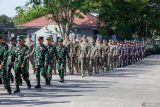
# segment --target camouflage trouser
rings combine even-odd
[[[59,60],[57,66],[60,78],[63,79],[64,79],[65,66],[66,61],[64,60]]]
[[[89,75],[89,58],[80,58],[81,68],[81,75],[84,76],[85,74],[85,72],[86,70]]]
[[[74,56],[75,57],[71,57],[71,71],[72,75],[75,71],[78,73],[78,57]]]
[[[69,71],[69,73],[72,73],[71,68],[71,59],[70,58],[66,58],[65,65],[65,75],[67,72],[67,67]]]
[[[105,67],[107,71],[109,70],[108,57],[108,55],[106,55],[102,58],[102,59],[103,68],[102,66],[103,71]]]
[[[0,74],[1,82],[3,81],[4,86],[6,89],[7,79],[7,72],[6,67],[4,67],[0,70]],[[9,77],[9,79],[10,79],[10,78]]]
[[[15,77],[16,87],[19,88],[20,83],[21,85],[22,78],[22,76],[24,80],[27,84],[27,86],[29,82],[30,84],[29,76],[29,72],[25,70],[28,68],[24,67],[23,69],[20,67],[15,67],[14,71],[15,73]]]
[[[114,69],[117,68],[117,56],[115,55],[116,56],[112,56],[112,67],[110,68]]]
[[[102,62],[102,57],[97,57],[97,69],[96,73],[99,73],[99,70],[102,69],[102,65],[103,67]]]
[[[11,65],[7,65],[6,76],[6,87],[10,87],[10,79],[13,79],[14,78],[11,72],[11,69],[14,67]]]
[[[89,66],[90,64],[89,68],[90,67],[89,71],[89,75],[93,75],[92,74],[97,72],[97,58],[92,58],[91,57],[90,62]]]
[[[108,55],[108,60],[109,70],[113,69],[112,68],[112,55]]]
[[[45,65],[37,65],[36,69],[37,67],[36,74],[37,85],[40,85],[40,75],[42,75],[47,82],[47,77],[46,70],[44,66]]]
[[[47,67],[46,71],[47,70],[46,72],[48,81],[51,81],[52,77],[53,64],[48,64]]]

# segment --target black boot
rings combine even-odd
[[[37,81],[37,86],[36,84],[35,88],[41,88],[40,81]]]
[[[12,92],[10,85],[8,88],[7,86],[7,91],[10,96]]]
[[[27,84],[28,89],[32,89],[31,88],[30,80],[29,80],[26,82]]]
[[[16,89],[14,92],[15,93],[19,93],[20,91],[20,89],[18,85],[17,84]]]
[[[46,78],[45,81],[45,85],[48,85],[48,78]]]
[[[0,84],[2,84],[2,77],[0,77]]]

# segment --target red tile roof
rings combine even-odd
[[[74,21],[74,24],[79,27],[96,27],[97,25],[97,18],[94,16],[90,14],[85,14],[87,15],[83,14],[82,14],[84,18],[80,19],[82,18],[78,18],[76,17]],[[33,27],[37,28],[38,27],[39,28],[40,26],[40,28],[50,24],[55,24],[53,21],[49,20],[48,19],[46,16],[42,16],[42,17],[35,19],[29,22],[25,23],[19,26],[28,28]]]

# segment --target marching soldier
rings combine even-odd
[[[53,66],[53,65],[55,61],[55,56],[56,48],[52,43],[52,38],[50,37],[48,37],[46,38],[47,42],[47,47],[48,51],[47,58],[47,69],[46,67],[47,73],[46,71],[47,75],[47,85],[51,85],[52,74]]]
[[[86,69],[88,74],[89,74],[89,67],[88,69],[89,65],[89,56],[90,58],[91,47],[90,43],[89,43],[86,35],[84,35],[82,39],[83,40],[81,44],[80,43],[79,57],[81,65],[81,76],[84,77],[85,75],[85,74]]]
[[[66,61],[66,57],[69,58],[70,58],[68,54],[67,47],[66,48],[63,44],[63,39],[61,38],[59,38],[57,47],[56,48],[56,58],[58,63],[57,66],[60,78],[60,81],[59,82],[63,83],[64,81],[65,66]]]
[[[109,71],[108,58],[108,54],[110,49],[109,48],[107,40],[103,40],[103,45],[102,56],[102,60],[103,68],[102,66],[103,70],[105,67],[107,71]]]
[[[102,56],[103,46],[100,39],[97,39],[96,42],[96,46],[98,49],[98,53],[97,58],[98,56],[97,67],[98,68],[96,72],[97,73],[99,73],[100,69],[102,70]]]
[[[78,54],[79,48],[79,44],[76,40],[76,36],[74,35],[72,42],[71,49],[71,70],[73,74],[75,70],[77,74],[78,72]]]
[[[46,85],[48,80],[47,79],[46,69],[47,67],[47,55],[48,53],[47,48],[43,43],[44,39],[41,35],[38,39],[38,45],[37,45],[35,50],[36,54],[36,76],[37,86],[36,84],[35,88],[41,88],[40,80],[40,76],[41,74],[44,78],[46,82]]]
[[[10,81],[10,78],[13,83],[14,78],[11,72],[12,67],[14,69],[15,54],[16,46],[16,40],[13,36],[12,38],[11,36],[10,41],[9,49],[6,55],[7,61],[7,71],[6,76],[7,78],[6,83],[7,91],[10,95],[11,94],[11,90]]]
[[[6,81],[6,63],[5,56],[8,50],[8,46],[5,44],[4,43],[4,39],[0,34],[0,83],[1,85],[3,81],[4,85],[5,89],[6,87],[6,83],[5,85]]]
[[[21,75],[27,84],[28,89],[32,88],[31,87],[30,81],[29,79],[29,75],[28,68],[25,67],[28,67],[28,62],[27,64],[28,60],[27,62],[28,56],[28,48],[24,43],[24,39],[21,35],[19,38],[18,36],[17,42],[18,40],[18,44],[15,51],[15,60],[14,65],[15,69],[14,67],[15,75],[16,88],[14,92],[15,93],[16,93],[20,92],[20,88],[19,88],[21,80]]]
[[[90,65],[89,63],[90,67],[89,65],[90,68],[89,75],[91,75],[97,71],[97,62],[98,48],[97,48],[95,43],[93,40],[92,42],[91,50],[90,57]]]

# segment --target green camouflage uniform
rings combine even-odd
[[[2,68],[0,70],[0,74],[1,84],[3,80],[4,87],[7,88],[6,86],[7,74],[6,67],[7,63],[6,56],[8,49],[8,45],[4,44],[1,44],[0,47],[0,65],[2,65]]]
[[[66,57],[70,58],[69,57],[67,49],[68,48],[63,45],[58,45],[56,48],[56,58],[58,63],[57,66],[60,78],[60,82],[64,82],[64,75],[65,69]],[[61,39],[59,39],[59,41],[64,41]]]
[[[10,44],[9,49],[7,53],[7,58],[6,56],[7,60],[7,76],[6,85],[9,93],[11,90],[10,83],[10,79],[12,75],[11,71],[12,67],[14,70],[14,66],[15,56],[16,44],[12,45],[11,46]],[[13,77],[12,76],[12,78],[13,78]]]
[[[21,75],[25,81],[26,82],[29,89],[31,88],[29,77],[28,66],[28,48],[27,46],[23,44],[22,46],[17,45],[16,49],[15,50],[15,58],[14,67],[16,84],[16,88],[15,93],[18,92],[20,92],[19,86],[21,83]],[[20,37],[21,40],[23,37]],[[23,68],[22,66],[23,64]]]
[[[50,84],[50,82],[52,78],[52,75],[53,65],[55,61],[55,57],[56,47],[55,46],[51,44],[52,45],[47,46],[48,51],[47,58],[47,69],[46,67],[47,73],[46,71],[47,75],[47,82],[49,86]]]
[[[38,44],[36,47],[35,51],[36,53],[36,74],[37,86],[34,88],[41,88],[40,81],[40,74],[43,76],[46,81],[47,84],[47,78],[46,69],[44,65],[47,64],[47,53],[48,55],[47,47],[43,44]]]

